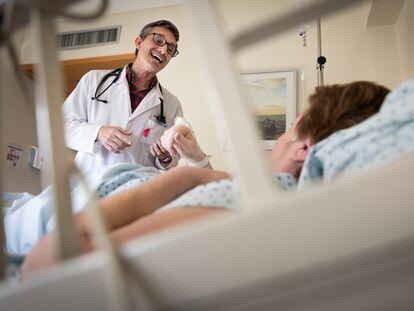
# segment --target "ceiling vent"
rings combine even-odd
[[[58,48],[61,50],[73,49],[77,49],[103,45],[112,44],[119,42],[120,35],[121,31],[121,25],[117,25],[119,26],[114,26],[102,28],[70,32],[58,33],[57,37],[58,39]]]

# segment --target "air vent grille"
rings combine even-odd
[[[117,26],[113,26],[109,27],[90,30],[87,30],[72,32],[59,33],[57,37],[58,39],[58,46],[60,50],[73,49],[86,48],[88,47],[104,45],[116,43],[119,41],[121,30],[121,25]]]

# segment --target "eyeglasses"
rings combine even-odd
[[[155,43],[159,46],[165,46],[163,45],[167,44],[167,53],[172,57],[174,57],[178,55],[179,53],[175,44],[170,43],[166,41],[166,39],[162,36],[156,33],[150,33],[153,35],[152,39],[154,43]]]

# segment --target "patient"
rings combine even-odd
[[[234,183],[226,173],[202,168],[180,167],[155,177],[138,187],[101,199],[102,212],[111,236],[117,242],[123,242],[143,236],[149,233],[197,218],[227,212],[235,208],[235,198]],[[302,167],[312,145],[316,144],[337,131],[351,127],[367,119],[378,112],[389,90],[381,86],[368,82],[355,82],[349,84],[318,87],[313,95],[309,99],[310,106],[287,132],[278,139],[270,157],[271,169],[273,173],[277,173],[276,181],[284,181],[287,186],[300,178]],[[26,258],[22,270],[26,273],[54,262],[53,234],[47,234],[33,249]],[[76,214],[76,225],[81,237],[84,250],[89,251],[93,249],[90,236],[88,215],[84,212]],[[199,202],[201,194],[207,192],[212,194],[213,199],[206,196],[204,202]],[[223,195],[228,197],[223,200]]]

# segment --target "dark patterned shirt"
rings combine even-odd
[[[144,98],[151,90],[156,84],[157,82],[157,78],[156,76],[152,79],[148,88],[148,89],[143,90],[139,91],[135,85],[136,80],[136,76],[132,69],[131,70],[132,64],[129,64],[126,68],[126,77],[128,82],[131,104],[131,112],[132,114],[139,105]]]

